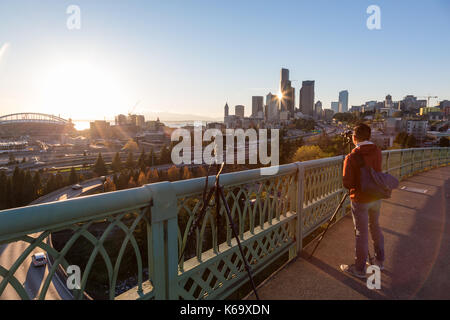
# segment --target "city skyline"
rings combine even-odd
[[[81,10],[81,29],[71,31],[66,29],[66,9],[70,3],[48,1],[39,4],[23,0],[19,6],[16,2],[0,3],[0,109],[2,114],[39,111],[76,119],[112,119],[115,114],[127,114],[137,101],[141,101],[134,112],[146,114],[160,112],[179,114],[206,115],[213,118],[222,118],[224,101],[231,106],[245,105],[245,116],[251,114],[252,96],[266,96],[268,92],[277,93],[279,89],[279,68],[289,69],[298,105],[301,82],[310,79],[315,81],[315,102],[321,100],[324,109],[328,109],[342,89],[350,92],[348,106],[360,105],[369,100],[378,100],[390,93],[395,102],[410,94],[421,96],[436,95],[440,100],[449,99],[450,80],[444,76],[449,73],[448,54],[449,42],[443,41],[450,24],[445,17],[450,11],[450,6],[444,1],[421,3],[377,1],[382,13],[382,30],[367,30],[366,25],[368,1],[343,7],[333,3],[292,3],[293,9],[286,13],[274,3],[209,3],[197,1],[189,5],[181,3],[183,15],[172,10],[170,4],[136,2],[132,9],[123,4],[109,4],[104,6],[83,1],[77,3]],[[283,14],[286,18],[283,24],[277,24],[270,14]],[[302,41],[293,41],[289,46],[282,45],[294,35]],[[232,24],[227,17],[231,15],[236,16]],[[339,44],[344,40],[345,48],[339,50]],[[266,38],[272,38],[271,45],[267,46]],[[438,43],[437,49],[429,43]],[[421,19],[420,25],[413,19]]]

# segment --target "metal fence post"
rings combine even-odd
[[[389,166],[390,168],[389,164],[390,154],[392,152],[387,152],[386,157],[386,173],[389,173]]]
[[[178,224],[177,218],[178,218],[177,200],[175,191],[170,182],[162,182],[146,185],[151,191],[153,201],[151,209],[151,223],[152,237],[151,242],[152,246],[149,250],[149,254],[153,255],[152,259],[153,265],[153,282],[155,293],[155,299],[159,300],[178,299],[177,295],[178,279],[178,244],[177,240]]]
[[[297,202],[296,206],[297,210],[297,227],[296,234],[297,250],[297,254],[301,253],[302,249],[303,237],[303,206],[304,186],[305,186],[304,182],[304,178],[305,168],[303,164],[297,161],[298,170],[297,177],[298,175],[297,184]]]

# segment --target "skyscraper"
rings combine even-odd
[[[266,96],[267,116],[267,120],[278,120],[279,116],[279,103],[278,98],[277,96],[270,93]]]
[[[244,118],[244,114],[245,108],[243,105],[236,105],[235,108],[235,116],[240,118]]]
[[[339,92],[339,112],[348,112],[348,91],[346,90],[342,90],[344,91]]]
[[[295,103],[295,89],[291,86],[291,82],[289,79],[289,70],[282,67],[281,72],[280,87],[280,91],[282,94],[282,99],[280,105],[281,111],[288,111],[291,117],[292,116],[294,115]]]
[[[229,107],[227,103],[226,104],[224,108],[224,114],[225,118],[229,116]]]
[[[340,112],[339,111],[339,102],[331,102],[331,109],[336,113]]]
[[[263,96],[253,96],[252,99],[252,112],[251,117],[257,117],[258,113],[258,111],[262,111],[263,109]]]
[[[305,115],[313,116],[314,114],[314,89],[315,81],[303,81],[302,83],[302,87],[300,90],[300,111]]]
[[[321,101],[317,101],[315,105],[314,116],[319,119],[320,118],[322,117],[322,105]]]

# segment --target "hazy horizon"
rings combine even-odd
[[[278,2],[240,1],[215,2],[205,1],[132,1],[124,3],[77,1],[81,15],[81,29],[69,30],[66,23],[69,16],[66,11],[71,1],[25,1],[3,1],[0,5],[0,113],[35,112],[58,114],[65,118],[82,119],[113,119],[116,114],[123,113],[192,115],[214,119],[223,118],[223,107],[227,101],[233,114],[235,105],[246,105],[245,115],[251,113],[251,96],[278,92],[281,67],[289,68],[298,108],[301,80],[315,80],[315,100],[321,100],[324,108],[330,108],[330,103],[338,100],[338,91],[349,90],[349,107],[373,100],[382,100],[389,93],[395,102],[410,94],[418,96],[438,96],[439,100],[450,99],[450,68],[449,59],[450,3],[442,0],[428,1],[344,1],[346,5],[327,1],[286,1],[282,5]],[[373,3],[381,8],[381,30],[368,30],[366,9]]]

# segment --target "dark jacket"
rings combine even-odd
[[[366,144],[356,148],[354,148],[350,154],[346,156],[344,163],[343,176],[343,184],[345,188],[349,189],[351,200],[358,203],[368,203],[377,200],[376,198],[368,194],[365,194],[360,191],[360,167],[356,155],[361,155],[367,165],[371,167],[379,173],[382,169],[381,163],[382,161],[381,150],[374,144]]]

